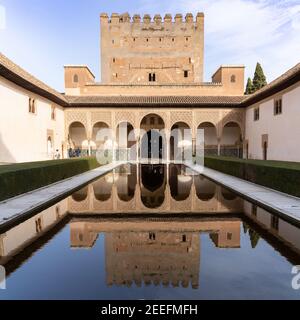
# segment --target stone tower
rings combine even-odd
[[[155,15],[153,19],[147,14],[141,19],[140,15],[134,15],[132,19],[127,13],[121,15],[113,13],[110,18],[107,14],[101,14],[101,74],[103,83],[125,83],[123,84],[138,83],[143,84],[150,83],[155,84],[198,83],[203,81],[204,39],[204,13],[198,13],[194,22],[193,14],[187,13],[184,20],[181,14],[176,14],[174,21],[171,15],[166,14],[162,22],[161,15]]]

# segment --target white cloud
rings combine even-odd
[[[6,11],[4,6],[0,5],[0,30],[1,30],[5,29],[6,25]]]
[[[191,12],[195,13],[202,10],[205,14],[205,40],[206,46],[205,53],[206,77],[208,81],[210,76],[220,64],[230,64],[241,63],[246,65],[246,76],[252,76],[257,61],[261,62],[269,81],[272,80],[300,61],[300,6],[298,0],[213,0],[183,0],[168,2],[171,4],[158,3],[153,6],[153,1],[150,2],[145,0],[140,8],[144,12],[148,10],[152,14],[155,12],[172,12],[173,14],[177,12]]]

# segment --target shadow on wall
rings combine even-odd
[[[0,132],[0,164],[3,163],[15,163],[16,161],[16,160],[12,155],[7,147],[4,143],[2,139],[2,136]]]

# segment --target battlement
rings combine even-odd
[[[101,78],[103,83],[145,83],[152,82],[163,83],[190,83],[203,81],[204,31],[204,13],[198,13],[195,17],[192,13],[188,13],[184,16],[178,13],[174,16],[167,14],[163,16],[156,14],[152,16],[145,14],[142,16],[138,14],[131,16],[127,13],[122,14],[114,13],[110,15],[104,13],[100,15],[101,29]]]
[[[175,23],[174,24],[182,23],[193,24],[202,23],[204,19],[204,12],[200,12],[195,16],[195,20],[192,13],[186,13],[184,20],[182,14],[176,14],[173,19],[172,14],[165,14],[164,19],[160,14],[156,14],[153,18],[148,14],[144,14],[143,18],[138,14],[134,14],[131,18],[129,13],[120,14],[116,13],[112,13],[110,17],[107,13],[103,13],[100,15],[101,23],[104,24],[118,24],[127,23],[142,24],[140,23],[147,24],[151,24],[155,25]]]

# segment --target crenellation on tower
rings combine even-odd
[[[172,23],[172,15],[170,14],[165,14],[164,19],[164,23]]]
[[[194,22],[194,18],[192,13],[187,13],[185,17],[185,22],[188,23],[193,23]]]
[[[133,23],[140,23],[141,21],[141,16],[138,14],[134,14],[133,19]]]
[[[182,14],[176,14],[174,20],[176,24],[181,24],[183,22],[183,18]]]
[[[151,16],[149,14],[145,14],[143,18],[143,23],[146,24],[150,24],[151,22]]]
[[[121,14],[113,13],[109,18],[107,14],[101,14],[101,62],[102,82],[107,83],[147,83],[151,82],[162,83],[191,83],[203,81],[204,31],[204,14],[198,13],[195,19],[192,13],[186,13],[184,20],[182,14],[177,13],[173,19],[172,14],[166,14],[163,19],[159,13],[152,17],[148,14],[144,14],[143,18],[138,14],[134,14],[132,18],[127,14]]]
[[[157,14],[154,16],[154,21],[156,25],[160,25],[162,23],[162,19],[161,15]]]

